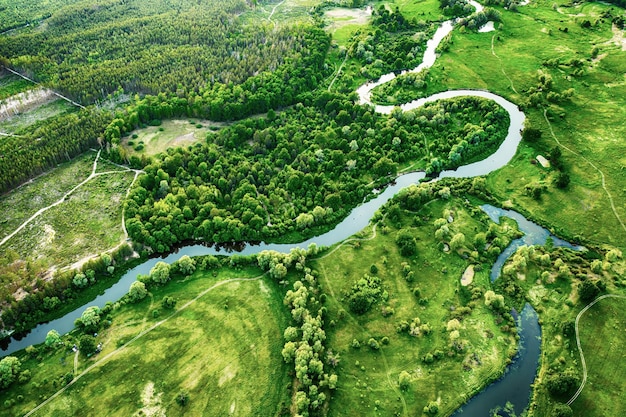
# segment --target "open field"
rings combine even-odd
[[[309,13],[310,9],[322,2],[319,0],[272,0],[259,2],[254,10],[249,11],[242,15],[242,19],[257,22],[264,21],[276,28],[282,25],[290,25],[299,22],[311,22],[311,17]]]
[[[131,132],[131,136],[127,137],[122,141],[122,145],[126,148],[130,155],[142,155],[151,156],[165,151],[171,147],[185,147],[194,143],[204,141],[208,133],[215,129],[223,127],[226,124],[217,122],[189,120],[166,120],[159,126],[151,126]]]
[[[27,127],[35,123],[58,115],[64,113],[75,111],[77,108],[63,99],[58,98],[40,105],[39,105],[6,119],[0,120],[0,133],[14,134]]]
[[[134,177],[134,172],[127,171],[98,176],[77,189],[65,202],[44,212],[4,244],[3,250],[15,250],[22,258],[43,259],[48,266],[64,266],[72,263],[87,255],[96,254],[113,247],[122,241],[124,237],[121,225],[122,201]]]
[[[8,235],[27,219],[40,209],[58,200],[71,189],[89,176],[96,156],[96,152],[88,152],[68,162],[64,163],[56,168],[32,180],[18,188],[0,197],[0,211],[6,215],[0,223],[0,240]]]
[[[39,416],[72,415],[98,416],[104,414],[114,416],[147,415],[275,415],[288,396],[289,379],[281,356],[282,330],[286,324],[281,292],[254,267],[236,271],[227,269],[210,272],[198,272],[183,280],[175,280],[162,287],[152,289],[151,294],[138,304],[126,305],[111,311],[112,326],[100,331],[96,341],[103,344],[102,352],[88,359],[79,354],[75,376],[82,375],[73,385],[33,415]],[[25,400],[9,410],[15,415],[23,415],[62,387],[53,382],[59,377],[74,370],[72,350],[61,348],[50,354],[42,347],[41,360],[22,358],[32,372],[32,381],[0,396],[1,401],[23,395]],[[163,309],[161,302],[166,295],[178,300],[174,310]],[[183,408],[176,403],[176,396],[183,391],[188,393],[189,401]],[[129,343],[131,339],[143,331],[147,333]],[[230,279],[234,281],[219,284]]]
[[[501,331],[493,312],[485,306],[480,295],[477,300],[471,301],[470,291],[483,292],[490,287],[487,265],[478,265],[470,287],[461,287],[460,279],[469,263],[454,252],[445,253],[435,241],[433,221],[442,215],[443,210],[451,210],[455,220],[449,225],[454,231],[465,232],[468,237],[486,229],[487,224],[472,217],[459,200],[433,202],[415,213],[404,212],[402,224],[417,240],[417,256],[402,257],[395,242],[399,232],[395,227],[377,225],[375,233],[371,228],[361,233],[363,240],[346,244],[327,256],[313,263],[313,267],[320,272],[320,284],[328,296],[327,306],[331,322],[328,328],[329,346],[341,359],[338,367],[341,383],[330,404],[329,416],[368,415],[422,415],[421,410],[432,401],[436,402],[442,415],[449,413],[465,402],[468,397],[501,371],[516,345],[514,337]],[[363,315],[356,314],[349,308],[348,295],[353,284],[366,274],[379,277],[386,295]],[[403,321],[411,322],[417,317],[431,328],[432,333],[412,336],[406,331],[398,332],[397,327]],[[458,332],[455,336],[445,330],[456,311],[469,306],[465,314],[460,314]],[[404,390],[398,385],[401,372],[408,372],[410,381]],[[453,339],[458,336],[464,348],[461,353],[455,350]],[[367,346],[371,337],[381,345],[378,351]],[[442,357],[437,359],[424,359],[428,354]],[[411,278],[407,279],[405,268],[412,270]],[[353,346],[354,339],[359,340],[360,348]],[[371,265],[376,265],[377,272],[373,275]],[[417,287],[419,291],[417,297],[414,292]]]
[[[30,82],[16,75],[0,70],[0,101],[30,89],[34,87],[33,83]]]
[[[571,405],[575,416],[587,416],[591,417],[611,415],[626,415],[626,404],[622,401],[617,401],[626,390],[626,343],[623,337],[626,326],[626,317],[623,312],[626,307],[626,299],[607,298],[590,308],[581,318],[579,324],[581,344],[585,357],[588,373],[588,379],[580,397]]]
[[[327,26],[327,30],[331,35],[334,41],[340,46],[349,47],[349,41],[353,34],[359,29],[368,26],[370,21],[372,9],[369,7],[358,9],[339,8],[326,10],[324,14],[325,19],[330,23]]]

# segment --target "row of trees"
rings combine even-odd
[[[19,132],[19,136],[5,136],[0,143],[0,194],[41,173],[62,162],[67,161],[93,147],[98,145],[98,139],[112,118],[108,112],[100,111],[94,108],[89,108],[72,113],[60,115],[42,123],[32,125],[24,131]]]
[[[283,278],[292,264],[304,278],[295,282],[292,289],[288,290],[284,298],[284,303],[291,310],[292,324],[284,330],[285,343],[282,352],[285,362],[293,366],[296,378],[294,394],[292,400],[297,415],[305,417],[324,415],[324,409],[329,391],[337,388],[337,374],[327,372],[328,367],[337,365],[339,358],[326,349],[326,334],[323,328],[325,309],[321,304],[320,297],[321,292],[317,283],[316,273],[306,266],[306,255],[315,255],[316,247],[310,247],[308,253],[301,249],[293,249],[290,254],[282,254],[275,252],[263,252],[257,257],[259,265],[266,270],[276,279]],[[286,269],[279,268],[280,274],[276,277],[276,270],[280,264]]]

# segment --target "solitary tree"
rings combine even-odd
[[[17,377],[20,371],[21,363],[18,358],[12,356],[8,356],[0,360],[0,389],[7,388]]]
[[[170,278],[170,265],[160,260],[150,271],[150,277],[153,282],[160,284],[166,283]]]
[[[196,263],[194,259],[186,255],[183,255],[178,261],[178,265],[180,272],[186,276],[190,275],[195,271],[196,267]]]
[[[53,346],[57,344],[61,341],[61,339],[60,335],[56,330],[52,329],[47,333],[45,341],[45,345],[48,347]]]
[[[148,292],[144,283],[139,281],[136,281],[131,284],[128,294],[131,302],[137,302],[145,298]]]
[[[79,340],[79,348],[80,352],[86,356],[90,356],[92,354],[96,351],[96,342],[94,337],[90,335],[82,335]]]
[[[78,320],[87,334],[88,333],[92,333],[96,331],[100,322],[100,308],[96,306],[91,306],[86,309],[82,314],[80,319]]]

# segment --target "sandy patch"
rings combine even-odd
[[[617,46],[621,46],[621,50],[626,52],[626,39],[624,36],[624,30],[619,29],[614,23],[612,26],[613,37],[611,39],[604,43],[605,45],[612,44],[616,45]]]
[[[490,32],[495,30],[494,22],[492,21],[488,21],[486,24],[481,27],[478,31],[479,33],[483,33]]]
[[[218,386],[222,386],[234,378],[238,370],[231,365],[228,365],[222,372],[222,374],[218,382]]]
[[[22,288],[18,288],[13,294],[13,296],[16,301],[21,301],[28,293]]]
[[[550,168],[550,163],[546,158],[541,155],[537,155],[536,160],[540,163],[542,167],[546,168]]]
[[[164,417],[166,416],[164,407],[162,406],[161,401],[162,393],[156,393],[155,391],[154,382],[149,382],[145,387],[142,393],[141,399],[143,406],[134,416],[160,417]]]
[[[13,116],[40,106],[54,100],[55,98],[54,93],[50,90],[43,88],[39,88],[37,89],[29,90],[10,97],[1,102],[0,103],[0,121],[8,119]]]
[[[461,278],[461,285],[463,286],[467,286],[472,283],[475,272],[474,269],[474,265],[469,265],[464,272]]]
[[[262,280],[259,280],[259,285],[261,292],[267,295],[271,294],[269,289],[266,285]]]
[[[41,245],[43,246],[51,244],[54,240],[56,235],[56,233],[52,226],[45,224],[43,227],[44,234]]]
[[[347,25],[366,25],[369,21],[372,13],[372,9],[369,5],[366,9],[353,9],[339,8],[328,10],[325,14],[325,16],[333,21],[330,26],[332,30]]]

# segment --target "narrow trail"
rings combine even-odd
[[[502,66],[502,60],[495,52],[494,42],[496,35],[495,33],[492,37],[491,42],[491,51],[493,56],[494,56],[500,61],[501,65],[501,71],[502,73],[506,78],[509,82],[512,90],[517,94],[519,94],[517,90],[515,88],[513,82],[506,72]]]
[[[547,109],[544,109],[544,118],[548,125],[551,134],[554,139],[559,146],[565,149],[576,156],[580,158],[587,163],[592,167],[600,174],[601,178],[602,188],[606,194],[610,202],[611,208],[616,218],[622,227],[623,230],[626,231],[626,224],[622,220],[617,211],[612,197],[606,186],[606,182],[604,173],[591,161],[579,153],[566,146],[559,141],[554,132],[551,124],[547,116]]]
[[[136,170],[121,166],[126,169],[123,171],[107,171],[96,173],[99,158],[101,154],[101,150],[98,150],[90,175],[84,180],[75,186],[66,193],[57,201],[47,206],[40,209],[30,217],[19,225],[14,231],[0,240],[0,247],[23,229],[30,223],[48,210],[61,204],[77,190],[95,178],[100,176],[133,171],[136,174],[127,191],[126,197],[139,174],[144,172],[140,170]],[[126,230],[124,219],[124,212],[122,218],[122,227],[125,233],[125,240],[128,236]]]
[[[73,374],[76,375],[78,371],[78,362],[79,352],[78,349],[75,353],[74,358],[74,369]]]
[[[577,346],[580,356],[583,369],[583,378],[580,386],[576,392],[568,402],[567,400],[567,405],[571,405],[578,397],[582,392],[586,383],[588,373],[585,359],[581,345],[580,339],[579,328],[579,321],[583,314],[592,307],[600,301],[607,298],[611,298],[626,299],[626,296],[613,294],[607,294],[597,298],[582,309],[578,314],[575,320],[575,330]]]
[[[327,91],[330,92],[333,85],[336,80],[340,74],[343,68],[343,67],[347,61],[348,57],[349,57],[350,51],[346,51],[346,54],[343,60],[330,83]]]
[[[278,27],[277,26],[277,23],[271,19],[275,13],[277,8],[282,5],[285,1],[286,0],[282,0],[282,1],[274,6],[270,14],[267,19],[269,22],[273,24],[274,28]]]
[[[81,378],[94,369],[102,365],[107,361],[118,353],[122,351],[131,344],[170,320],[208,293],[217,288],[230,283],[235,282],[255,281],[261,279],[266,273],[258,276],[250,278],[234,278],[221,281],[216,283],[203,291],[167,317],[148,328],[142,331],[127,342],[98,360],[92,364],[81,373],[75,376],[73,380],[27,413],[23,417],[31,416],[64,392]]]
[[[82,109],[86,109],[84,108],[86,107],[57,92],[48,88],[54,95],[72,104],[73,105]],[[8,67],[4,66],[3,67],[3,68],[12,73],[24,79],[33,83],[33,84],[47,88],[41,84],[35,81]]]

